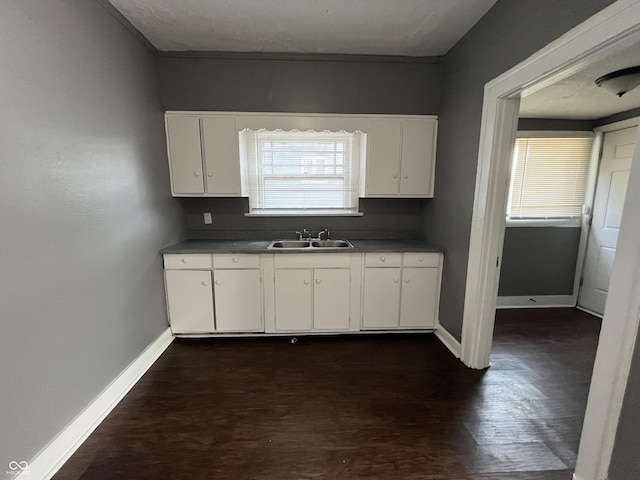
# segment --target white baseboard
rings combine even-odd
[[[460,358],[461,354],[461,345],[459,341],[439,324],[438,324],[434,333],[439,340],[454,354],[456,358]]]
[[[572,479],[575,480],[583,480],[582,477],[581,477],[574,473]]]
[[[174,339],[168,327],[157,339],[153,342],[126,368],[65,428],[30,462],[28,468],[15,478],[27,480],[49,480],[81,445],[159,357]]]
[[[497,297],[496,308],[500,309],[505,308],[540,308],[563,307],[575,307],[577,303],[573,295],[546,295],[544,296],[501,296]]]

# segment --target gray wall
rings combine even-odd
[[[460,340],[470,233],[481,121],[484,84],[507,70],[612,2],[612,0],[540,0],[524,2],[520,0],[499,0],[495,5],[445,57],[443,87],[439,117],[439,132],[436,171],[435,199],[426,206],[424,215],[425,233],[427,240],[446,247],[440,309],[440,320],[444,327]]]
[[[505,233],[498,296],[572,295],[581,228],[535,227],[507,227]],[[594,122],[589,120],[534,119],[520,118],[517,130],[552,130],[575,131],[592,131]]]
[[[2,227],[0,238],[0,478],[10,461],[29,461],[167,327],[159,247],[178,241],[183,233],[183,215],[178,204],[170,197],[156,64],[152,55],[94,0],[4,0],[0,17],[2,115],[0,119],[0,216]]]
[[[282,55],[278,57],[256,54],[200,54],[196,57],[164,56],[159,59],[161,78],[163,107],[170,110],[253,111],[275,112],[371,114],[438,114],[442,68],[440,58],[410,59],[381,57],[321,55]],[[305,228],[316,230],[327,227],[335,231],[410,231],[412,236],[421,236],[424,200],[370,200],[360,201],[364,217],[250,218],[242,216],[248,209],[246,200],[212,199],[183,199],[182,203],[188,215],[190,235],[210,238],[223,237],[238,232],[245,236],[268,238],[281,232],[292,232]],[[202,212],[213,211],[214,221],[210,227],[202,223]]]
[[[640,412],[638,406],[640,395],[640,335],[637,335],[633,358],[631,364],[617,431],[609,471],[609,480],[637,480],[640,476],[640,457],[638,447],[640,443]]]
[[[572,295],[581,228],[561,227],[512,227],[506,229],[503,251],[498,295],[503,296],[566,295]]]
[[[433,114],[439,110],[442,66],[440,58],[392,60],[387,58],[355,56],[325,56],[319,55],[271,57],[267,55],[230,55],[220,57],[163,57],[159,58],[163,107],[168,110],[191,110],[326,113]]]

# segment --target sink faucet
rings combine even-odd
[[[324,239],[322,238],[323,234],[325,236],[324,240],[328,240],[332,237],[328,228],[325,228],[324,230],[318,233],[318,239],[320,240]]]
[[[311,239],[312,235],[310,231],[308,231],[305,227],[302,232],[296,231],[297,238],[298,240],[307,239]]]

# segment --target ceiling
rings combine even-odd
[[[109,0],[159,51],[210,51],[243,52],[353,54],[419,56],[443,56],[498,0],[223,0]]]
[[[629,67],[640,65],[640,37],[638,42],[622,50],[618,53],[594,64],[568,77],[521,99],[520,116],[527,118],[589,119],[597,119],[640,107],[640,87],[626,94],[620,98],[607,92],[595,84],[596,79],[606,74]]]

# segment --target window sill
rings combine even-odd
[[[567,227],[574,228],[581,227],[581,218],[573,218],[569,219],[506,219],[506,228],[517,227]]]
[[[362,212],[354,212],[342,211],[330,212],[319,210],[308,210],[304,211],[295,212],[287,211],[272,211],[261,213],[251,212],[243,214],[246,217],[307,217],[311,216],[322,217],[360,217],[365,214]]]

